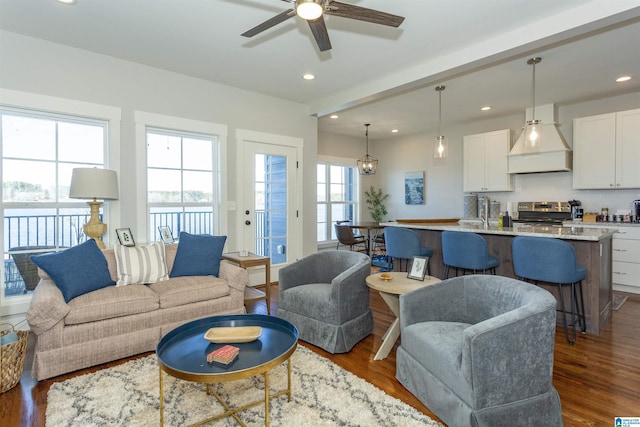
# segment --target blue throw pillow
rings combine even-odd
[[[220,261],[227,236],[197,235],[193,235],[185,232],[181,232],[179,238],[179,242],[175,258],[170,277],[191,276],[219,276]]]
[[[45,271],[53,280],[62,293],[66,303],[74,298],[83,294],[115,284],[110,275],[106,259],[93,238],[88,241],[60,252],[55,253],[30,256],[31,261]]]

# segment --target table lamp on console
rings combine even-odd
[[[109,200],[118,200],[118,191],[117,176],[115,171],[96,168],[74,168],[72,174],[69,196],[70,198],[85,199],[93,199],[87,203],[90,207],[91,216],[89,221],[83,227],[83,231],[89,238],[93,238],[101,249],[105,249],[105,245],[100,238],[107,232],[107,225],[102,222],[99,216],[100,207],[103,202],[96,199]]]

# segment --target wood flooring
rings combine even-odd
[[[571,346],[566,342],[562,326],[557,329],[555,345],[554,384],[560,395],[565,426],[613,426],[616,416],[640,417],[640,295],[628,294],[629,298],[619,311],[614,311],[611,321],[602,335],[580,335],[575,345]],[[373,362],[373,357],[381,343],[383,335],[393,319],[393,315],[377,292],[371,292],[371,306],[374,317],[375,328],[374,333],[362,341],[349,353],[332,355],[316,347],[302,343],[317,353],[330,359],[337,364],[435,419],[438,418],[395,380],[395,347],[387,359]],[[150,353],[94,367],[36,383],[30,376],[30,365],[32,358],[32,343],[21,382],[12,389],[0,395],[0,426],[44,426],[48,389],[52,383],[119,364]],[[266,314],[266,306],[263,300],[246,306],[249,312]],[[277,311],[277,285],[272,290],[271,312]]]

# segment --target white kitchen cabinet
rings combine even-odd
[[[508,168],[508,154],[511,147],[511,133],[510,129],[505,129],[486,133],[464,136],[463,143],[463,191],[468,192],[513,191],[513,176],[507,172]]]
[[[612,247],[612,282],[617,289],[629,292],[640,293],[640,228],[636,227],[620,227],[613,238]]]
[[[640,109],[630,110],[574,119],[573,152],[573,189],[595,189],[636,188],[640,187],[640,142]]]
[[[640,294],[640,227],[634,224],[616,223],[583,223],[581,226],[585,228],[603,228],[618,229],[612,239],[612,275],[611,279],[613,290]],[[574,223],[569,222],[564,224],[566,226],[578,226]]]

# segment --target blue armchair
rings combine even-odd
[[[298,328],[300,339],[322,348],[331,353],[346,353],[361,340],[373,332],[373,319],[369,304],[369,290],[365,280],[371,272],[370,257],[362,253],[333,250],[325,250],[308,256],[279,270],[279,304],[277,316],[288,320]]]
[[[501,276],[470,275],[453,278],[400,296],[401,343],[396,356],[396,376],[403,385],[449,426],[563,426],[559,396],[552,384],[555,329],[555,298],[547,291],[534,285]]]

